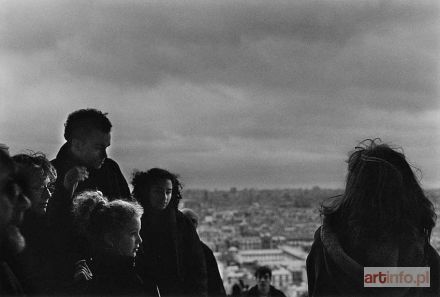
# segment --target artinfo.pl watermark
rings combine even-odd
[[[430,287],[430,267],[364,267],[364,287]]]

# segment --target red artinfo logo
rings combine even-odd
[[[364,287],[430,287],[430,267],[364,267]]]

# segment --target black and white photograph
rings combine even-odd
[[[95,0],[0,0],[0,296],[90,296],[211,297],[440,296],[440,131],[440,1],[429,0]]]

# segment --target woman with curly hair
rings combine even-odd
[[[145,295],[154,295],[153,288],[146,292],[142,281],[135,271],[135,257],[142,241],[140,234],[141,224],[140,220],[144,209],[136,202],[122,200],[118,199],[110,201],[98,191],[86,191],[75,197],[73,201],[73,212],[77,228],[88,240],[92,248],[92,259],[84,266],[84,270],[90,268],[91,280],[88,280],[80,292],[89,295],[128,295],[132,296]]]
[[[142,225],[141,236],[147,244],[143,244],[143,251],[137,256],[138,270],[142,278],[153,279],[158,286],[161,296],[181,296],[185,295],[198,296],[207,296],[207,277],[206,266],[203,252],[198,235],[189,219],[178,210],[178,205],[181,198],[181,190],[182,186],[176,175],[166,170],[158,168],[154,168],[144,172],[135,172],[132,182],[133,186],[133,196],[144,208],[145,212],[141,219]]]
[[[435,224],[436,217],[433,205],[425,195],[403,153],[381,143],[379,139],[362,141],[350,155],[348,161],[348,172],[344,194],[333,198],[328,204],[322,206],[323,225],[316,231],[313,245],[307,259],[307,270],[309,290],[309,296],[440,296],[439,281],[440,257],[430,244],[431,231]],[[423,267],[430,266],[431,284],[429,288],[372,288],[364,287],[364,267]]]

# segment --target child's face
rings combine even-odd
[[[121,255],[126,256],[132,256],[132,257],[136,256],[137,251],[142,241],[139,233],[141,228],[141,223],[140,218],[133,218],[125,227],[122,231],[121,234],[118,245],[118,250]]]
[[[167,179],[162,180],[158,181],[158,183],[154,184],[150,187],[148,195],[150,202],[151,206],[156,210],[164,210],[168,205],[171,200],[172,196],[172,184],[171,180]]]

